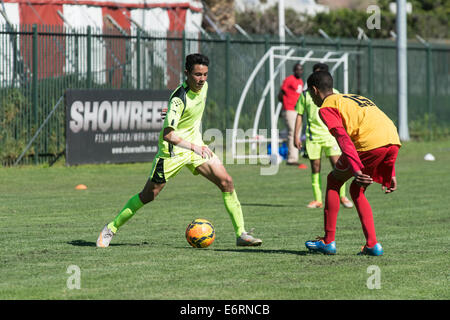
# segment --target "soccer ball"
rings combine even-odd
[[[215,239],[215,232],[214,227],[208,220],[204,219],[195,219],[188,225],[185,233],[187,241],[192,247],[199,248],[203,248],[207,247],[213,243]]]

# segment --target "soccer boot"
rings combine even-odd
[[[307,206],[307,208],[322,208],[323,206],[322,202],[317,201],[313,200],[315,201],[311,201]]]
[[[342,205],[346,208],[353,208],[354,205],[353,204],[347,197],[344,196],[340,198],[340,201]]]
[[[378,243],[376,243],[372,248],[368,247],[366,246],[368,245],[363,246],[358,254],[359,255],[364,255],[379,256],[383,255],[384,252],[382,246]]]
[[[306,241],[305,244],[306,248],[310,250],[310,252],[317,252],[325,254],[333,255],[336,254],[336,245],[335,241],[332,242],[328,244],[325,244],[324,239],[319,237],[315,241],[313,240]]]
[[[101,247],[104,248],[108,247],[115,233],[109,228],[107,223],[102,230],[97,240],[96,245],[97,247]]]
[[[244,232],[237,238],[236,243],[237,246],[259,246],[262,244],[262,240],[254,237],[251,235],[254,229],[252,229],[248,232]]]

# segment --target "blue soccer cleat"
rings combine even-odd
[[[363,255],[380,256],[384,254],[383,249],[380,243],[376,243],[372,248],[368,247],[366,246],[368,245],[363,246],[361,250],[358,254],[359,255]]]
[[[310,250],[310,252],[317,252],[325,254],[332,255],[336,254],[336,245],[335,241],[332,242],[328,244],[325,244],[324,239],[319,237],[316,241],[310,240],[305,242],[305,244],[306,248]]]

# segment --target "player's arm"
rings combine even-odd
[[[295,110],[297,111],[297,115],[294,130],[294,144],[296,148],[300,150],[302,147],[302,145],[300,137],[302,125],[302,121],[304,109],[304,104],[306,100],[304,94],[302,93],[299,98],[297,102]]]
[[[302,145],[300,137],[302,126],[302,116],[301,114],[297,114],[295,125],[294,136],[294,144],[296,148],[300,150],[302,147]]]
[[[212,151],[208,147],[204,146],[199,146],[185,140],[178,136],[174,131],[178,128],[178,124],[183,113],[185,107],[183,102],[180,98],[176,97],[169,102],[169,106],[165,118],[163,128],[163,139],[167,142],[178,147],[183,148],[187,150],[193,151],[204,158],[212,155]]]
[[[278,100],[279,102],[283,102],[283,97],[285,93],[283,90],[284,89],[280,89],[279,93],[278,94]]]
[[[363,186],[367,186],[373,182],[371,177],[362,173],[362,170],[364,167],[359,157],[355,147],[351,139],[348,135],[342,123],[342,119],[339,112],[336,108],[323,107],[319,109],[319,115],[322,120],[328,128],[331,134],[335,137],[338,144],[343,154],[347,159],[350,165],[352,172],[356,179],[357,183]]]
[[[213,154],[211,150],[206,146],[199,146],[190,142],[187,141],[176,135],[174,128],[170,127],[165,127],[163,133],[163,137],[164,141],[177,146],[194,152],[204,158],[211,157],[212,157]]]
[[[394,192],[397,188],[397,180],[394,174],[391,179],[390,186],[388,187],[382,186],[382,190],[386,193],[390,193]]]
[[[397,190],[397,182],[395,168],[395,160],[397,156],[397,153],[393,154],[385,161],[392,162],[391,180],[389,185],[387,186],[382,185],[382,190],[386,193],[391,193]]]

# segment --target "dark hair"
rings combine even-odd
[[[318,72],[314,72],[308,77],[307,82],[308,88],[312,88],[314,86],[317,88],[321,91],[328,91],[333,89],[333,79],[331,75],[328,71],[316,71]]]
[[[299,62],[297,62],[293,67],[293,71],[294,73],[298,65],[299,66],[303,68],[302,64]]]
[[[324,63],[318,63],[314,64],[314,65],[312,69],[313,72],[318,71],[328,71],[329,69],[328,65]]]
[[[206,65],[204,66],[209,66],[209,60],[207,56],[197,53],[194,54],[186,55],[185,68],[188,72],[191,72],[192,71],[195,64]]]

